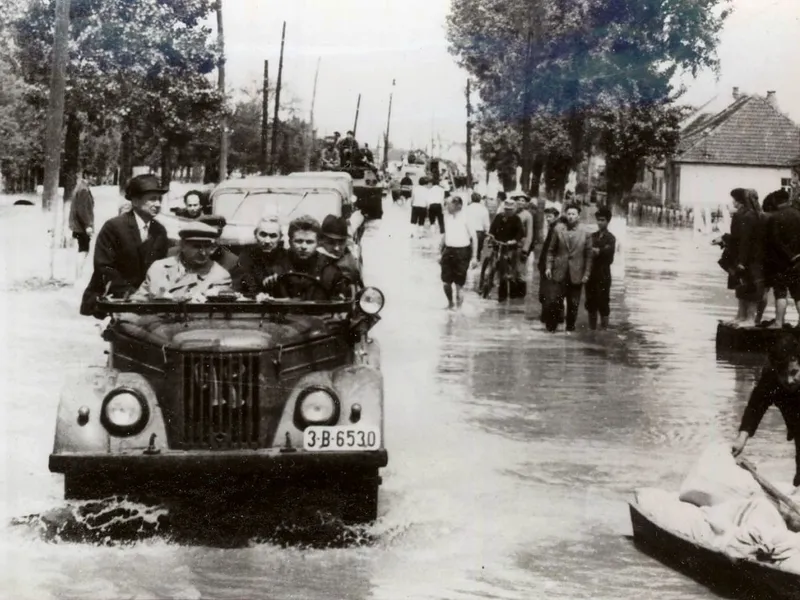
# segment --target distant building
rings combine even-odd
[[[761,199],[778,188],[791,186],[792,166],[800,151],[800,128],[778,109],[774,91],[768,92],[766,97],[739,94],[738,88],[734,88],[734,102],[717,114],[701,114],[692,120],[683,130],[677,153],[664,163],[665,202],[691,206],[718,206],[730,202],[729,191],[737,187],[756,189]]]

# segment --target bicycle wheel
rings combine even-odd
[[[489,264],[487,266],[485,276],[481,288],[481,296],[484,298],[488,298],[491,292],[494,282],[495,274],[495,266],[491,260],[489,260]]]

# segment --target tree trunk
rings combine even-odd
[[[66,131],[63,166],[64,196],[65,200],[71,198],[73,192],[76,186],[80,168],[80,136],[82,128],[82,124],[79,117],[73,112],[67,115]]]
[[[161,178],[160,184],[164,189],[168,189],[172,178],[172,148],[168,141],[161,146],[161,160],[160,164]]]
[[[119,173],[117,182],[120,190],[124,191],[127,181],[131,178],[133,171],[133,132],[130,124],[127,120],[123,125],[121,140],[119,164]]]
[[[533,161],[531,171],[531,178],[529,192],[532,197],[538,197],[540,193],[540,184],[542,173],[544,169],[544,161],[538,156],[536,156]]]

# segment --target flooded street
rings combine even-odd
[[[757,369],[717,359],[714,350],[716,320],[733,315],[733,302],[709,239],[685,229],[629,228],[626,235],[624,281],[617,277],[612,293],[611,331],[588,332],[583,307],[575,335],[548,334],[538,320],[535,285],[524,304],[499,305],[470,292],[460,313],[445,311],[434,237],[409,239],[408,208],[388,205],[383,222],[368,231],[364,241],[365,281],[384,290],[387,303],[373,337],[380,341],[386,393],[386,441],[390,464],[383,472],[379,521],[359,534],[371,541],[329,549],[257,541],[234,549],[176,543],[157,533],[134,543],[83,543],[47,541],[37,525],[10,523],[27,515],[65,510],[61,477],[48,472],[59,390],[64,378],[104,359],[96,321],[77,316],[77,291],[15,288],[0,293],[0,326],[5,352],[0,371],[4,461],[0,465],[3,495],[0,587],[7,598],[272,598],[435,599],[498,598],[689,599],[714,597],[708,590],[639,553],[632,544],[627,502],[634,487],[676,488],[696,457],[711,441],[733,438]],[[793,453],[777,411],[770,411],[747,450],[768,477],[785,481],[792,474]],[[144,528],[156,529],[158,510],[141,518]]]

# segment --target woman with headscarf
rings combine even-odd
[[[763,273],[763,226],[758,196],[755,190],[736,188],[731,193],[735,212],[732,216],[729,243],[729,270],[728,289],[734,289],[738,303],[738,310],[734,325],[741,327],[754,326],[758,302],[763,299],[764,278]]]

